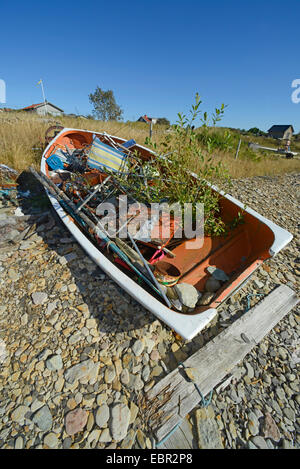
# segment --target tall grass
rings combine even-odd
[[[39,164],[44,144],[45,131],[51,126],[57,124],[65,127],[83,129],[95,131],[105,131],[108,133],[126,138],[134,138],[138,143],[143,144],[149,133],[146,125],[141,123],[130,123],[102,122],[89,119],[62,117],[51,119],[46,119],[32,114],[22,113],[0,113],[0,162],[8,165],[20,171],[25,169],[30,165],[38,166]]]
[[[19,171],[27,169],[29,165],[39,166],[44,140],[44,136],[48,127],[56,123],[65,127],[83,129],[95,131],[105,131],[110,134],[129,139],[133,138],[140,144],[144,145],[149,133],[149,125],[137,122],[103,122],[94,120],[66,116],[50,119],[45,119],[33,114],[14,112],[8,113],[0,112],[0,162],[12,167]],[[248,148],[247,143],[251,141],[270,147],[277,147],[276,141],[262,137],[254,137],[242,136],[243,141],[237,161],[234,157],[240,134],[228,129],[216,128],[205,130],[206,136],[203,136],[203,128],[196,131],[199,135],[199,145],[202,143],[207,152],[207,136],[211,136],[212,142],[209,152],[215,162],[222,161],[233,178],[284,174],[289,172],[300,171],[300,159],[294,159],[288,160],[283,157],[267,152],[254,152]],[[153,141],[159,149],[161,142],[165,139],[167,127],[156,125],[153,129]],[[293,151],[300,151],[300,142],[292,142]],[[197,169],[201,163],[195,159],[191,164],[191,169]]]

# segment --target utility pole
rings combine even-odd
[[[47,111],[47,103],[45,97],[44,88],[42,79],[39,79],[41,80],[37,83],[40,84],[41,84],[43,98],[45,107],[44,108],[44,115],[46,115]]]

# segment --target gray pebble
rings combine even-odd
[[[51,371],[57,371],[63,368],[63,364],[62,359],[60,355],[54,355],[46,360],[46,367]]]
[[[266,441],[263,437],[259,436],[255,436],[251,438],[252,443],[259,449],[269,449],[269,447]]]

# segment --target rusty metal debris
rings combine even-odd
[[[164,422],[173,416],[172,415],[165,416],[164,412],[162,408],[171,398],[176,388],[170,390],[171,382],[160,391],[160,392],[151,399],[146,395],[141,396],[138,403],[140,408],[143,409],[143,414],[142,416],[144,425],[150,428],[154,425],[157,427],[163,423],[162,418]]]

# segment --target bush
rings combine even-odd
[[[228,227],[221,218],[219,202],[220,194],[213,190],[210,183],[222,183],[230,181],[228,174],[221,162],[216,163],[207,153],[210,144],[206,144],[206,153],[203,152],[194,125],[197,118],[201,114],[200,107],[201,102],[198,94],[196,94],[196,100],[191,110],[191,115],[189,119],[179,112],[177,124],[173,127],[174,131],[171,135],[167,135],[160,145],[161,152],[154,143],[152,146],[156,153],[150,161],[139,161],[142,168],[142,177],[139,169],[137,174],[132,173],[122,184],[126,185],[134,199],[147,204],[167,202],[168,204],[179,203],[183,208],[185,203],[191,203],[193,207],[193,217],[197,214],[196,203],[202,203],[204,210],[204,230],[206,235],[217,236],[225,233]],[[191,168],[197,168],[195,172],[198,178],[196,182],[190,175]],[[153,181],[153,184],[145,184],[144,180]],[[146,143],[151,145],[151,140],[147,138]],[[221,113],[222,107],[219,113],[215,113],[218,117]],[[207,112],[204,117],[207,123]]]
[[[162,125],[170,126],[170,122],[167,118],[163,117],[162,118],[158,118],[157,120],[157,124]]]
[[[227,130],[222,131],[213,131],[209,132],[205,131],[201,131],[197,136],[197,138],[200,144],[207,148],[207,152],[211,153],[216,149],[227,152],[233,149],[233,141],[232,134]]]

